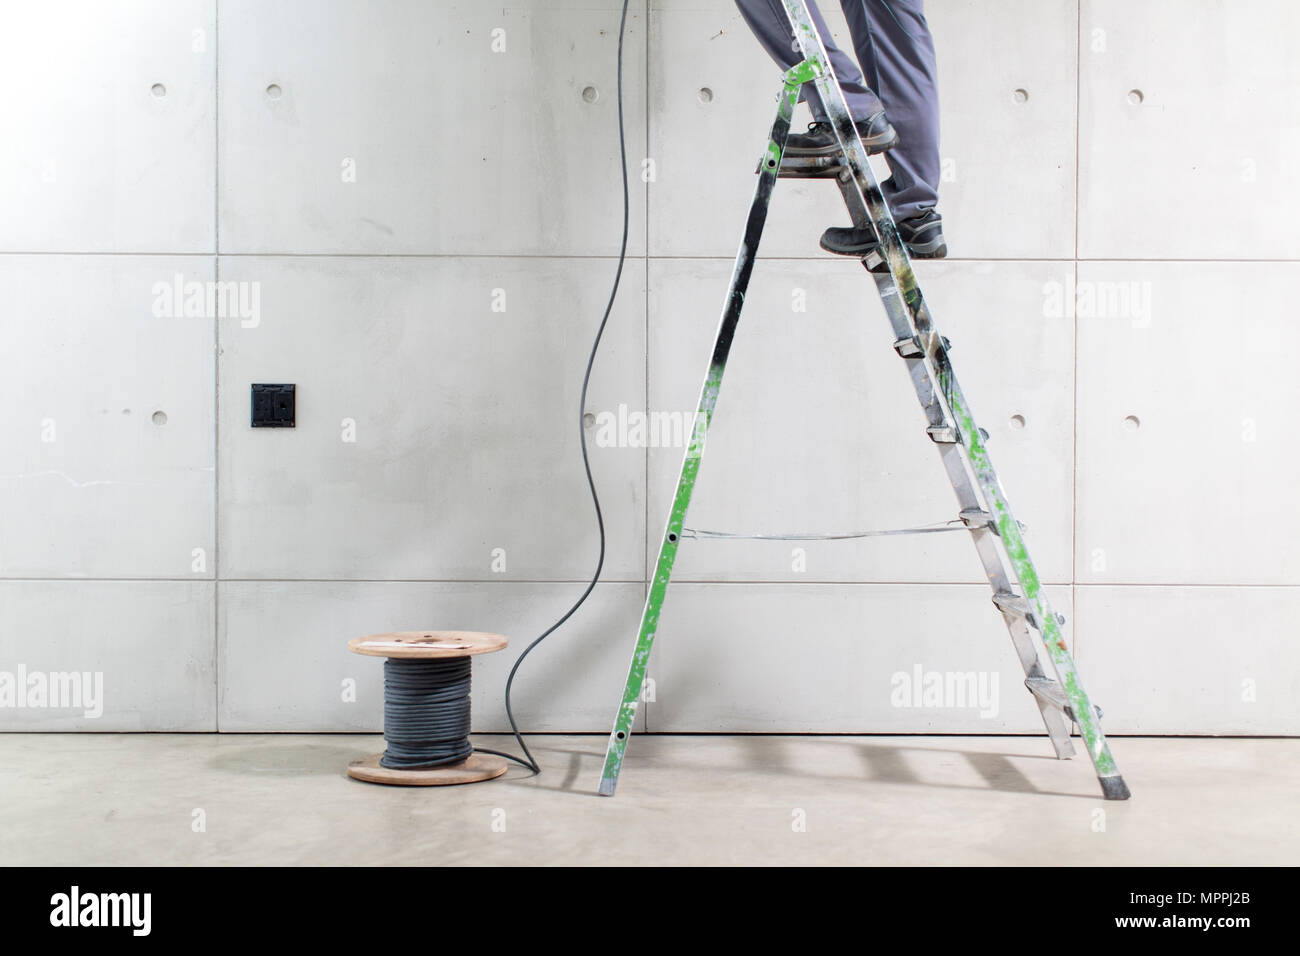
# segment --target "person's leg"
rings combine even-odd
[[[890,152],[889,163],[893,176],[881,185],[896,220],[914,219],[937,205],[940,172],[937,70],[934,44],[923,10],[923,0],[840,0],[866,82],[874,87],[899,137],[899,144]]]
[[[739,11],[761,44],[784,71],[788,70],[804,59],[796,47],[792,30],[781,0],[735,0]],[[865,120],[882,110],[880,99],[864,81],[861,72],[851,58],[835,45],[831,32],[813,0],[808,0],[809,11],[822,38],[833,69],[839,81],[854,120]],[[801,100],[807,102],[816,122],[826,122],[827,116],[813,84],[805,84]]]

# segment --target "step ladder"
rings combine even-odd
[[[779,176],[835,178],[856,228],[871,227],[880,242],[861,262],[875,281],[894,333],[894,349],[905,362],[927,420],[927,433],[934,443],[958,499],[960,522],[969,530],[992,590],[992,601],[1006,623],[1025,675],[1025,684],[1037,705],[1058,758],[1074,756],[1069,723],[1076,724],[1107,800],[1124,800],[1130,796],[1100,726],[1101,713],[1086,694],[1060,629],[1065,620],[1053,611],[987,452],[988,433],[978,427],[953,371],[948,340],[939,333],[922,296],[908,256],[804,0],[782,0],[804,59],[786,73],[766,152],[760,160],[758,181],[727,297],[647,599],[623,695],[608,743],[599,793],[613,796],[626,750],[705,443],[748,286],[774,186]],[[840,143],[840,156],[783,161],[783,152],[802,85],[813,81]],[[1037,650],[1040,643],[1056,677],[1049,676]]]

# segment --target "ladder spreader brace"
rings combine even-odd
[[[927,433],[936,446],[960,504],[960,518],[970,532],[993,592],[993,603],[1001,613],[1058,758],[1073,757],[1069,721],[1077,725],[1106,799],[1121,800],[1130,797],[1100,726],[1100,712],[1086,694],[1060,629],[1064,620],[1052,610],[986,449],[987,433],[977,426],[949,360],[950,343],[935,328],[891,213],[868,162],[867,155],[804,0],[782,0],[804,59],[787,72],[757,183],[675,495],[650,586],[622,699],[608,743],[599,793],[613,795],[646,675],[647,666],[721,383],[743,305],[777,176],[835,177],[856,228],[872,228],[879,243],[862,261],[875,281],[895,337],[894,349],[905,361],[927,420]],[[802,85],[813,81],[839,141],[840,157],[783,163],[783,153]],[[1045,673],[1031,630],[1038,634],[1057,679]]]

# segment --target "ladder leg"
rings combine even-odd
[[[804,0],[783,0],[797,43],[816,74],[816,85],[849,169],[840,178],[841,189],[856,225],[871,224],[879,244],[862,262],[875,279],[895,336],[895,347],[906,361],[929,424],[928,430],[939,449],[964,515],[980,515],[980,519],[967,521],[994,593],[994,603],[1002,610],[1026,673],[1026,685],[1038,702],[1046,727],[1060,757],[1072,752],[1062,716],[1077,723],[1106,799],[1126,799],[1131,795],[1118,770],[1100,726],[1099,713],[1084,690],[1030,556],[985,447],[985,434],[978,428],[951,366],[947,342],[935,329],[892,215],[868,164],[865,151]],[[1059,681],[1052,681],[1042,674],[1035,648],[1031,664],[1019,622],[1038,632]],[[1002,553],[1012,567],[1021,592],[1012,591]]]
[[[648,593],[622,699],[608,742],[599,794],[613,796],[633,724],[660,615],[709,428],[763,230],[793,114],[802,85],[813,78],[812,68],[805,61],[787,72],[766,152],[760,164],[760,173],[729,288],[710,363],[703,384],[694,426],[685,454],[676,491]]]

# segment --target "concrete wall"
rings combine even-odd
[[[0,730],[341,730],[379,727],[380,662],[344,651],[355,634],[429,626],[505,631],[519,648],[574,600],[596,557],[574,422],[583,362],[610,284],[619,238],[615,74],[618,2],[351,0],[54,0],[13,10],[0,37],[0,291],[0,671],[103,673],[102,715],[67,707],[0,707]],[[1112,733],[1300,733],[1300,522],[1290,426],[1300,264],[1300,195],[1291,166],[1300,146],[1300,11],[1278,0],[931,0],[944,108],[942,206],[953,258],[917,269],[1054,601]],[[657,692],[641,718],[651,731],[1040,731],[968,539],[948,535],[829,543],[686,542],[651,667]],[[947,520],[955,510],[872,286],[856,263],[821,255],[817,235],[846,216],[829,184],[781,182],[689,524],[738,531],[851,530]],[[609,413],[692,410],[773,107],[778,75],[726,0],[635,0],[626,37],[626,105],[633,184],[630,259],[590,393],[593,443]],[[606,731],[616,702],[681,449],[593,446],[610,538],[605,575],[592,600],[522,671],[516,711],[531,729]],[[917,670],[998,675],[997,708],[900,706],[890,679]],[[249,428],[250,383],[297,384],[296,430]],[[502,729],[501,689],[513,654],[477,660],[476,728]],[[247,295],[241,309],[185,308],[188,286],[220,281]]]

